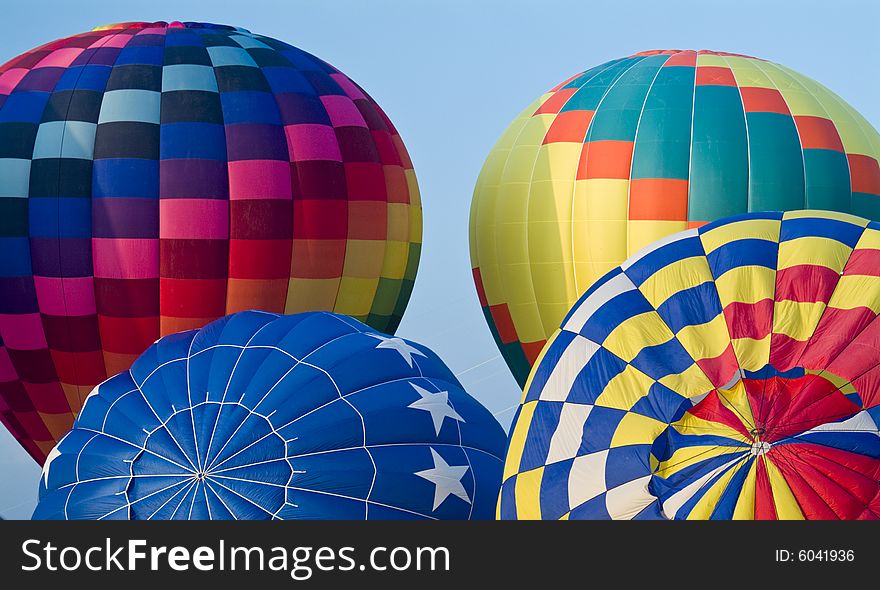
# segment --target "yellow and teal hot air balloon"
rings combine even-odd
[[[577,298],[599,278],[642,247],[664,236],[728,216],[752,211],[820,209],[851,213],[880,220],[880,134],[853,108],[824,86],[783,66],[752,57],[707,51],[650,51],[611,61],[571,77],[529,105],[512,123],[489,154],[478,181],[471,211],[471,254],[474,276],[484,313],[507,362],[521,386],[544,343]]]

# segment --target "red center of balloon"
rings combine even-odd
[[[744,378],[742,382],[747,398],[747,405],[733,397],[742,394],[742,389],[716,389],[688,412],[700,418],[731,427],[751,441],[759,440],[772,443],[810,430],[823,424],[842,421],[858,413],[863,408],[852,400],[828,377],[821,374],[806,374],[795,378],[775,376],[764,379]]]

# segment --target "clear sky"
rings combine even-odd
[[[568,76],[608,60],[652,48],[707,49],[748,54],[782,63],[828,86],[880,128],[880,47],[877,43],[880,4],[873,0],[738,0],[729,2],[672,0],[662,2],[621,0],[222,0],[80,1],[39,0],[4,3],[0,62],[50,40],[118,21],[188,20],[230,24],[289,42],[330,62],[363,86],[380,104],[398,128],[414,161],[424,203],[424,249],[413,296],[398,334],[432,347],[459,376],[464,386],[508,427],[521,394],[497,352],[481,313],[472,281],[468,251],[468,212],[473,187],[486,153],[512,118],[533,99]],[[4,430],[0,435],[0,516],[28,519],[36,502],[39,469]]]

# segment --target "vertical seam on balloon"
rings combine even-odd
[[[812,90],[808,84],[801,80],[801,75],[788,71],[775,64],[771,64],[781,71],[785,71],[792,79],[812,97],[821,108],[834,129],[837,136],[841,143],[842,151],[847,167],[847,178],[850,184],[849,189],[849,208],[847,212],[852,212],[852,172],[846,150],[843,141],[843,137],[838,129],[837,124],[821,99]],[[811,80],[808,81],[817,84]]]
[[[602,95],[596,106],[581,147],[581,154],[589,153],[589,143],[594,127],[594,123],[603,102],[618,81],[645,58],[641,56],[632,56],[625,59],[633,61],[614,76],[613,80],[606,86]],[[530,206],[532,198],[534,174],[543,145],[543,142],[535,152],[535,158],[532,164],[529,180],[525,206],[525,236],[524,243],[526,254],[530,258],[529,234],[530,218]],[[533,296],[538,318],[541,325],[542,337],[546,340],[558,327],[557,325],[547,326],[540,312],[537,295],[533,282],[533,264],[530,260],[527,267],[528,275],[523,277],[529,286]],[[576,286],[576,272],[574,272],[573,227],[572,228],[572,237],[569,244],[570,249],[572,269]],[[601,73],[609,70],[620,61],[616,62],[600,70],[580,87],[582,87]],[[572,211],[574,202],[574,187],[572,187]],[[550,126],[544,134],[544,138],[549,130]],[[560,115],[558,111],[554,120]],[[577,166],[575,166],[575,176],[577,173]],[[527,358],[527,364],[532,364]],[[561,279],[565,281],[564,275]],[[566,102],[570,101],[572,96]]]
[[[693,165],[694,143],[694,127],[696,108],[696,99],[698,60],[699,60],[700,51],[694,51],[693,81],[691,103],[688,151],[687,193],[686,202],[686,219],[689,224],[691,221],[691,199],[692,179]],[[702,220],[692,220],[696,222]]]
[[[386,181],[384,201],[380,201],[384,204],[385,226],[385,235],[382,241],[383,252],[382,257],[382,265],[378,273],[376,286],[365,321],[370,322],[370,315],[373,315],[378,301],[379,291],[379,287],[382,281],[385,268],[389,258],[389,250],[390,238],[389,233],[391,220],[389,207],[391,194],[388,190],[387,180],[385,168],[386,164],[382,161],[380,152],[373,136],[373,130],[367,123],[367,129],[371,137],[371,143],[376,152],[378,160],[378,164],[382,169],[382,173],[383,181]],[[368,105],[376,111],[376,113],[386,126],[388,135],[390,142],[392,136],[391,131],[383,117],[372,98],[359,86],[352,81],[364,95]],[[388,324],[386,320],[386,325],[379,332],[387,332]],[[393,315],[393,309],[388,319]],[[348,96],[344,88],[343,92]],[[354,102],[353,98],[349,98]],[[402,279],[400,285],[402,287]],[[398,296],[400,290],[398,288]],[[395,297],[395,304],[397,298]]]
[[[305,362],[305,359],[324,347],[353,334],[349,333],[334,338],[322,344],[322,345],[311,351],[301,359],[280,348],[273,346],[251,346],[252,349],[268,348],[279,352],[294,360],[295,364],[282,375],[268,390],[258,402],[254,404],[254,408],[258,407],[286,377],[290,374],[300,365],[313,366]],[[216,463],[225,448],[232,439],[238,432],[243,425],[243,421],[229,438],[208,466],[209,470],[215,471],[217,467],[223,464],[243,451],[266,438],[266,435],[218,463]],[[297,420],[314,411],[339,400],[338,398],[334,398],[331,402],[313,409],[306,413],[301,415],[295,419],[276,428],[277,431],[285,428]],[[231,345],[221,345],[220,344],[201,350],[197,355],[209,349],[227,347]],[[249,410],[251,414],[256,414],[253,410]]]
[[[625,230],[627,252],[629,252],[630,218],[631,192],[633,177],[632,179],[636,150],[636,144],[642,119],[647,102],[656,80],[664,66],[671,56],[671,54],[667,54],[665,60],[658,67],[648,87],[640,109],[632,142],[632,152],[627,183],[626,205],[627,211]]]
[[[578,274],[576,269],[575,252],[574,211],[577,192],[576,188],[578,169],[582,159],[586,163],[589,150],[589,141],[593,128],[593,124],[598,113],[602,102],[616,81],[644,58],[641,58],[615,76],[611,82],[604,88],[603,93],[592,112],[590,122],[585,130],[578,154],[578,161],[574,167],[574,180],[572,188],[570,207],[571,227],[571,234],[570,243],[572,262],[573,278],[576,301],[582,294],[581,289],[578,283]],[[561,105],[559,113],[568,104],[581,89],[602,74],[610,70],[615,66],[627,60],[637,57],[631,56],[627,58],[613,60],[591,69],[596,71],[580,84],[579,88]],[[542,330],[546,335],[547,331],[542,321]]]
[[[269,88],[269,94],[276,107],[279,119],[279,128],[285,139],[282,145],[287,156],[286,161],[288,168],[287,174],[291,182],[291,191],[289,198],[291,205],[291,215],[288,219],[291,225],[290,233],[291,237],[288,249],[288,266],[285,272],[285,281],[284,293],[280,301],[280,307],[282,315],[286,310],[287,297],[290,286],[290,270],[293,260],[293,194],[292,179],[290,179],[291,154],[287,144],[284,128],[284,122],[280,106],[275,92],[265,75],[263,68],[258,66],[257,69]],[[232,237],[231,227],[232,215],[231,182],[229,188],[229,225],[228,234],[231,247]],[[262,43],[258,36],[245,30],[241,30],[236,32]],[[229,311],[229,291],[227,287],[226,313]],[[231,265],[231,250],[227,250],[228,264]],[[285,57],[273,47],[266,45],[276,54]],[[226,273],[229,275],[230,265]],[[292,62],[289,67],[293,68]],[[241,49],[247,51],[246,47]]]
[[[790,105],[784,94],[780,89],[776,81],[761,65],[761,60],[755,60],[754,64],[767,78],[779,95],[785,104],[788,111],[797,136],[800,151],[803,173],[804,190],[803,201],[803,208],[807,209],[808,184],[807,181],[806,161],[803,142],[799,129],[796,123],[795,117]],[[766,64],[775,65],[770,62],[765,61]]]
[[[59,280],[64,311],[64,322],[67,329],[68,340],[73,340],[73,332],[70,320],[64,277],[64,269],[61,263],[62,249],[61,241],[62,237],[61,200],[61,170],[64,151],[64,140],[67,128],[67,124],[75,92],[82,75],[84,67],[90,64],[95,55],[94,52],[84,66],[79,72],[73,85],[64,115],[59,145],[56,180],[59,186],[55,189],[59,192],[55,197],[58,201],[56,213],[58,240]],[[77,368],[76,357],[73,357],[71,365],[73,370],[77,397],[80,405],[80,410],[76,412],[70,407],[71,414],[76,415],[81,411],[84,399],[81,393],[81,386]],[[106,44],[115,35],[108,35],[101,38],[99,48]],[[95,318],[95,327],[98,334],[100,351],[100,331],[97,325],[97,312]],[[56,370],[56,375],[63,393],[63,386]],[[92,200],[89,196],[90,216],[92,208]],[[50,95],[55,93],[58,83]],[[94,151],[94,139],[92,146]],[[95,161],[93,156],[91,162]]]
[[[746,151],[746,161],[747,183],[746,188],[747,192],[746,207],[747,212],[752,210],[752,201],[753,197],[752,190],[752,169],[751,139],[749,133],[749,124],[742,93],[742,89],[734,71],[727,56],[723,55],[719,55],[720,59],[722,60],[734,79],[735,86],[739,97],[745,131]]]
[[[91,276],[92,280],[92,292],[95,303],[95,319],[99,346],[98,351],[101,356],[101,364],[106,379],[110,377],[104,347],[103,336],[100,323],[101,312],[98,308],[98,298],[97,294],[94,259],[95,245],[94,227],[95,183],[95,156],[94,151],[97,147],[98,131],[100,124],[96,121],[95,138],[93,142],[93,152],[91,161],[90,192],[90,218],[91,228],[90,247],[92,258]],[[130,37],[124,46],[120,48],[112,63],[108,65],[108,76],[99,95],[100,102],[98,108],[98,121],[100,121],[100,114],[105,97],[107,85],[111,77],[117,61],[123,50],[134,37],[139,29],[132,27],[128,27],[106,36],[107,42],[118,37]],[[158,300],[158,286],[157,288],[157,302]]]
[[[258,328],[249,338],[240,350],[235,362],[230,370],[226,385],[221,400],[221,404],[226,402],[231,382],[235,375],[238,365],[252,341],[260,334],[260,332],[272,323],[270,320]],[[210,459],[213,442],[216,431],[219,425],[220,415],[219,411],[214,420],[214,424],[212,428],[208,446],[205,451],[205,459],[206,471],[210,470],[212,462]],[[246,420],[248,415],[240,422],[241,426]],[[206,390],[206,402],[208,393]],[[254,413],[250,410],[249,415]]]

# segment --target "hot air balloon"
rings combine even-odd
[[[38,462],[69,428],[86,395],[97,383],[123,370],[159,336],[194,328],[233,312],[256,308],[281,314],[325,309],[351,315],[386,333],[394,333],[410,295],[418,261],[421,226],[419,196],[412,165],[398,133],[378,105],[344,74],[316,57],[280,41],[224,25],[155,22],[112,25],[50,43],[15,58],[0,67],[0,317],[0,419]]]
[[[573,76],[532,103],[510,125],[489,154],[476,186],[471,212],[470,241],[474,279],[486,319],[504,357],[521,387],[542,347],[575,301],[591,284],[642,247],[662,237],[724,217],[750,211],[827,209],[880,220],[880,136],[855,110],[827,88],[783,66],[755,58],[707,51],[652,51],[614,60]]]
[[[467,394],[438,356],[423,346],[400,338],[386,336],[351,318],[323,311],[284,316],[253,311],[230,315],[199,330],[166,336],[149,348],[128,370],[102,383],[90,394],[74,426],[50,454],[44,468],[35,519],[486,519],[494,516],[506,441],[505,433],[488,410]]]
[[[652,244],[603,277],[571,309],[534,368],[512,432],[498,512],[503,519],[878,519],[880,508],[880,223],[844,214],[818,211],[796,211],[783,213],[750,213],[687,230]]]

